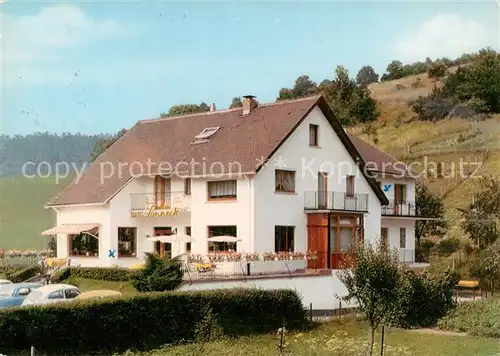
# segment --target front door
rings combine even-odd
[[[163,243],[159,241],[155,241],[154,250],[154,252],[162,257],[166,255],[169,257],[173,256],[172,255],[172,248],[171,243]],[[170,227],[155,227],[154,230],[154,236],[167,236],[172,235],[172,228]]]
[[[381,230],[381,236],[380,247],[383,251],[387,251],[388,249],[388,228],[384,227],[382,227]]]
[[[327,209],[328,204],[327,193],[327,182],[328,178],[327,173],[318,172],[318,177],[318,209]]]

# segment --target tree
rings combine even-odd
[[[187,104],[175,105],[171,106],[168,112],[166,113],[162,113],[161,112],[160,117],[166,117],[179,116],[198,113],[209,112],[210,108],[206,103],[202,102],[202,103],[198,105],[196,104]]]
[[[500,239],[499,239],[478,254],[471,265],[470,273],[474,278],[479,278],[482,285],[481,288],[487,290],[493,287],[500,287]]]
[[[447,67],[444,63],[440,61],[437,61],[430,65],[427,71],[429,79],[430,78],[439,79],[445,76],[445,75],[447,71]]]
[[[125,129],[123,129],[111,137],[109,138],[99,140],[95,145],[92,152],[91,153],[91,159],[92,163],[94,161],[121,137],[128,131]]]
[[[353,301],[358,303],[359,307],[365,314],[370,326],[370,338],[368,352],[369,356],[373,354],[373,350],[375,331],[380,324],[385,323],[389,323],[396,318],[393,314],[397,312],[398,301],[398,290],[401,282],[400,265],[396,254],[392,251],[386,252],[375,246],[368,244],[359,248],[350,258],[345,267],[355,265],[352,269],[345,268],[336,273],[347,289],[348,293],[343,299],[348,302]]]
[[[443,236],[445,232],[445,228],[447,227],[447,223],[444,217],[445,210],[442,200],[437,196],[432,193],[424,183],[418,182],[416,186],[416,212],[417,216],[437,218],[440,220],[417,220],[415,228],[415,237],[419,246],[421,238],[428,236]]]
[[[311,80],[309,76],[303,75],[297,78],[292,89],[284,88],[280,89],[278,98],[277,99],[278,101],[285,100],[295,99],[315,94],[318,90],[317,84]]]
[[[390,63],[389,64],[386,69],[387,73],[387,80],[397,79],[402,77],[403,69],[403,64],[400,60],[395,60]]]
[[[434,87],[431,93],[426,96],[420,96],[415,100],[410,103],[412,109],[417,115],[417,120],[436,122],[448,116],[456,105],[456,101],[445,94],[443,90],[436,87]]]
[[[443,90],[446,95],[454,98],[463,103],[468,102],[472,100],[481,102],[481,105],[474,105],[487,113],[500,113],[500,54],[490,49],[484,49],[479,52],[468,66],[461,67],[454,73],[450,75],[444,85]]]
[[[140,270],[132,279],[132,284],[138,291],[143,292],[162,291],[173,290],[179,286],[182,281],[182,277],[183,275],[181,267],[182,265],[179,259],[175,258],[172,259],[166,256],[165,257],[161,257],[155,254],[147,254],[146,264],[144,269]]]
[[[461,227],[468,233],[470,238],[477,243],[477,247],[481,250],[485,249],[499,239],[500,235],[500,178],[493,176],[488,176],[480,179],[479,184],[480,191],[474,197],[473,202],[465,209],[459,209],[462,216]]]
[[[232,99],[231,106],[230,104],[229,109],[238,108],[243,106],[242,99],[241,101],[241,97],[235,97]]]
[[[371,66],[363,66],[359,71],[356,78],[356,82],[361,85],[367,85],[369,84],[378,82],[379,78],[379,76]]]

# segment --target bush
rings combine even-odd
[[[0,275],[5,275],[6,277],[20,271],[30,267],[29,265],[4,265],[0,266]]]
[[[56,272],[51,278],[52,283],[60,283],[71,277],[78,278],[84,278],[97,280],[116,281],[129,281],[137,272],[137,271],[124,268],[119,268],[89,267],[68,267]]]
[[[32,344],[39,352],[50,354],[88,354],[96,350],[105,355],[130,349],[149,349],[166,344],[187,341],[195,341],[195,337],[214,337],[219,334],[231,337],[256,333],[268,333],[276,330],[285,323],[287,329],[295,330],[309,325],[299,296],[294,291],[282,290],[266,291],[254,289],[237,289],[199,292],[176,292],[156,293],[124,298],[78,301],[47,306],[5,309],[0,314],[0,349],[4,352],[16,353]],[[198,331],[202,325],[213,325],[209,336]]]
[[[173,290],[181,284],[183,275],[182,269],[182,265],[179,259],[171,259],[166,256],[164,257],[160,257],[155,254],[147,254],[145,269],[139,270],[132,280],[133,285],[139,292],[147,292]]]
[[[6,274],[6,278],[13,282],[14,283],[20,283],[25,281],[30,278],[34,277],[40,273],[40,266],[36,265],[31,265],[33,266],[26,267],[11,274]]]
[[[459,332],[466,332],[476,336],[500,338],[500,300],[496,299],[488,299],[479,301],[463,303],[458,306],[453,312],[438,321],[438,326],[440,329]]]
[[[410,328],[411,327],[429,327],[434,325],[455,306],[453,299],[453,289],[458,281],[457,275],[447,273],[443,274],[432,274],[425,272],[420,274],[410,269],[404,269],[399,294],[398,312],[393,324],[400,327]]]
[[[423,121],[430,121],[434,122],[443,119],[448,116],[453,109],[455,105],[455,101],[447,96],[438,88],[434,87],[432,92],[427,96],[421,96],[415,100],[411,102],[411,106],[413,111],[417,114],[417,119]]]

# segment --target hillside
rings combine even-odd
[[[471,173],[479,163],[481,167],[475,176],[487,174],[500,174],[500,114],[482,121],[473,121],[457,118],[449,118],[436,123],[424,122],[412,120],[413,113],[407,103],[421,95],[427,95],[435,84],[440,87],[441,83],[428,78],[426,74],[381,83],[371,84],[370,89],[374,98],[378,101],[381,115],[377,123],[373,125],[376,131],[376,135],[368,135],[364,127],[355,127],[354,132],[363,138],[406,163],[419,162],[423,164],[426,158],[428,162],[443,162],[442,178],[436,179],[434,173],[425,179],[433,192],[443,197],[447,213],[447,217],[453,221],[458,220],[457,208],[465,206],[472,198],[476,189],[473,179],[464,179],[458,174],[452,174],[452,170],[458,171],[461,158],[464,162],[472,162],[468,166],[464,164],[464,171]],[[412,88],[412,84],[416,82],[419,77],[421,87]]]

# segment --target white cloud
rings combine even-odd
[[[398,58],[404,61],[414,61],[423,60],[427,57],[433,58],[442,57],[448,57],[452,58],[457,57],[464,53],[471,52],[475,52],[481,48],[493,45],[498,42],[498,38],[494,38],[494,34],[489,32],[481,23],[472,20],[466,19],[459,15],[451,14],[440,14],[420,25],[414,32],[410,33],[401,41],[396,44],[396,54]]]
[[[95,20],[91,18],[78,7],[71,4],[58,4],[41,9],[36,15],[28,16],[13,16],[6,13],[2,13],[2,43],[3,49],[2,60],[7,62],[12,61],[18,62],[23,61],[54,61],[59,59],[60,51],[66,48],[88,44],[94,41],[117,35],[121,32],[122,26],[114,19]]]

